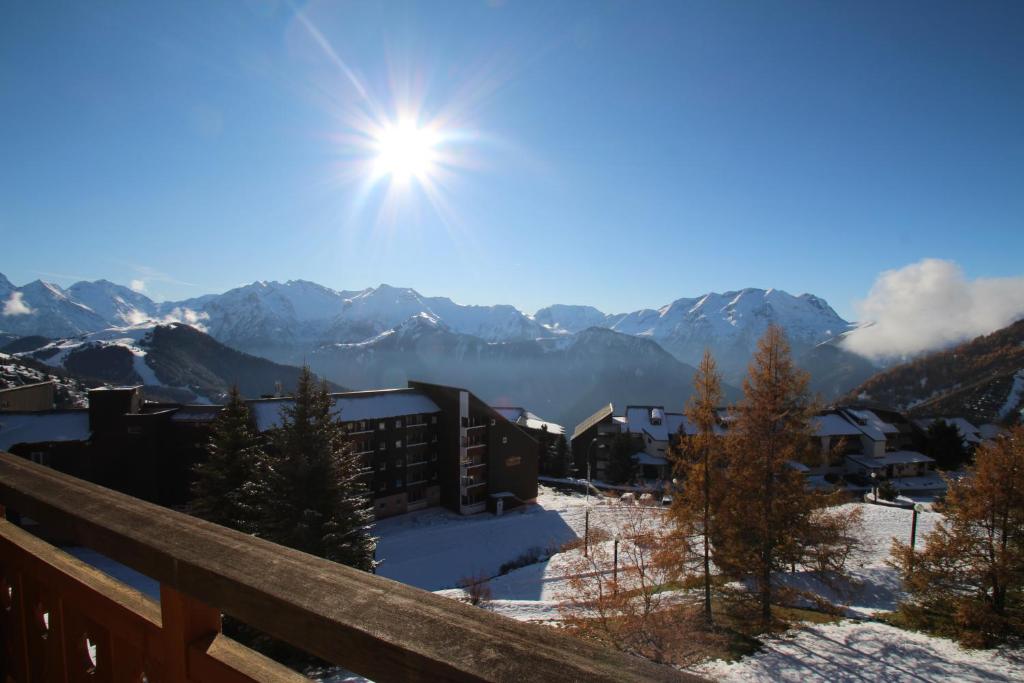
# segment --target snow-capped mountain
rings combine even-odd
[[[431,323],[444,333],[464,338],[462,344],[499,344],[501,353],[525,354],[523,343],[545,340],[538,348],[566,350],[574,337],[595,326],[655,343],[684,363],[695,366],[706,347],[712,350],[726,381],[737,383],[745,372],[754,347],[770,323],[784,328],[798,360],[821,343],[844,333],[852,327],[819,298],[809,294],[794,296],[780,290],[747,289],[679,299],[662,307],[610,315],[588,306],[551,305],[530,316],[509,305],[480,306],[462,305],[444,297],[427,297],[412,289],[381,285],[362,290],[340,291],[302,280],[254,282],[225,292],[176,302],[154,303],[144,295],[106,281],[77,283],[66,290],[39,281],[17,289],[0,275],[0,332],[61,338],[121,327],[144,320],[187,322],[233,348],[284,363],[299,364],[318,348],[333,345],[363,345]],[[830,396],[848,389],[845,379],[855,374],[853,384],[865,378],[865,368],[833,373],[832,364],[856,365],[834,354],[818,352],[807,362],[829,378],[824,386]]]
[[[81,281],[69,287],[66,293],[72,300],[89,308],[107,322],[122,325],[131,325],[155,317],[157,313],[157,305],[146,296],[129,288],[102,279],[92,282]]]
[[[605,315],[596,309],[580,306],[552,306],[538,311],[534,318],[550,329],[574,332],[589,326],[605,327],[621,333],[653,339],[683,362],[697,365],[706,347],[711,349],[725,378],[736,382],[743,375],[757,341],[771,323],[783,327],[796,356],[850,329],[851,325],[840,317],[825,301],[811,294],[793,296],[781,290],[748,288],[724,293],[709,293],[700,297],[678,299],[658,309],[643,309],[626,314]]]
[[[56,285],[37,280],[20,287],[13,286],[5,277],[0,282],[0,331],[23,335],[41,335],[49,337],[71,336],[102,329],[108,326],[108,322],[88,306],[77,301],[67,292]]]
[[[541,309],[534,314],[533,319],[553,332],[570,333],[575,333],[591,327],[608,327],[608,317],[610,316],[591,306],[555,304]]]

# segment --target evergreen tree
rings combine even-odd
[[[230,390],[227,403],[213,422],[211,438],[207,446],[207,460],[194,467],[195,480],[192,486],[191,513],[206,520],[250,534],[259,533],[259,470],[265,454],[259,436],[253,428],[250,413],[237,387],[233,386]]]
[[[982,444],[976,452],[976,463],[963,478],[950,482],[948,494],[942,508],[944,519],[924,539],[924,548],[915,552],[905,543],[893,542],[893,562],[900,571],[911,600],[902,606],[904,612],[928,625],[947,624],[964,643],[973,646],[989,645],[1010,635],[1024,633],[1024,426],[1016,426],[1000,439]]]
[[[562,478],[569,476],[572,466],[572,460],[567,441],[564,435],[557,435],[554,444],[554,452],[551,456],[551,462],[550,475],[554,477]]]
[[[695,425],[697,433],[682,441],[679,448],[669,452],[674,456],[674,470],[678,479],[682,480],[684,488],[673,497],[671,515],[682,537],[684,558],[690,554],[689,548],[693,538],[700,537],[699,555],[704,582],[704,612],[707,623],[712,622],[711,599],[710,537],[713,524],[713,509],[721,490],[721,480],[717,475],[722,463],[723,438],[715,433],[717,426],[717,407],[722,400],[721,382],[714,359],[706,349],[694,379],[695,392],[686,409],[687,418]]]
[[[620,484],[626,483],[632,480],[636,473],[637,465],[632,456],[639,450],[634,438],[628,434],[617,434],[613,440],[606,470],[606,475],[609,483]]]
[[[743,386],[744,396],[734,410],[735,416],[727,437],[728,461],[722,486],[722,499],[711,530],[715,564],[729,576],[754,580],[760,605],[762,627],[767,628],[771,622],[772,587],[771,572],[795,561],[798,550],[806,547],[800,537],[809,535],[814,522],[813,511],[824,504],[806,490],[803,475],[790,463],[810,461],[816,454],[812,444],[811,418],[816,413],[807,393],[808,375],[794,366],[783,331],[772,324],[759,342]]]
[[[934,459],[939,468],[945,470],[956,470],[963,466],[968,459],[968,452],[964,445],[963,437],[955,425],[940,419],[934,422],[928,427],[926,435],[927,441],[926,454]]]
[[[373,518],[362,460],[354,454],[341,424],[332,414],[333,403],[325,383],[317,384],[307,365],[302,370],[294,395],[294,402],[281,409],[281,426],[271,433],[268,457],[269,465],[265,482],[265,523],[269,538],[275,542],[363,570],[372,570],[376,539],[369,534]]]

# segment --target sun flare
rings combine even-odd
[[[428,179],[437,163],[438,134],[426,127],[421,127],[411,121],[400,121],[394,124],[382,127],[375,137],[374,144],[376,155],[374,161],[374,172],[378,177],[387,176],[396,181],[407,181],[413,177],[421,181]]]

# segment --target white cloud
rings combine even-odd
[[[146,287],[145,281],[141,279],[134,279],[130,282],[129,286],[133,291],[141,293],[145,291]]]
[[[174,322],[185,323],[201,331],[206,332],[208,328],[202,323],[210,317],[207,312],[198,312],[188,308],[182,307],[176,307],[169,312],[160,322],[164,324]]]
[[[947,347],[952,344],[997,330],[1024,316],[1024,277],[967,279],[959,265],[949,260],[925,259],[902,268],[881,273],[864,301],[857,305],[860,320],[874,323],[849,335],[844,342],[845,348],[864,356],[876,358],[908,355]]]
[[[32,310],[23,300],[23,293],[15,291],[11,293],[9,298],[3,305],[3,316],[11,316],[31,314]]]

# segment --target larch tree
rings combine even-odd
[[[683,486],[674,496],[670,513],[681,539],[680,550],[683,554],[683,564],[687,564],[694,553],[693,539],[699,539],[696,551],[703,576],[704,590],[704,616],[708,624],[712,623],[711,586],[711,533],[713,525],[713,514],[721,489],[721,481],[717,474],[722,465],[723,438],[718,432],[717,409],[722,399],[721,381],[714,359],[709,350],[705,351],[694,378],[695,391],[686,409],[686,416],[696,429],[696,433],[688,437],[682,437],[678,447],[672,449],[674,473]]]
[[[807,546],[800,538],[809,536],[815,521],[813,511],[825,504],[806,489],[804,478],[797,465],[817,457],[812,440],[811,420],[816,411],[807,391],[808,375],[794,365],[787,342],[781,329],[773,324],[760,339],[743,386],[744,396],[735,407],[726,441],[728,452],[721,499],[711,532],[715,565],[727,575],[753,581],[760,605],[762,627],[766,628],[772,623],[772,572],[786,567],[793,560],[795,549]]]
[[[1010,635],[1024,633],[1024,426],[1015,426],[999,439],[982,444],[976,451],[974,464],[963,478],[949,482],[948,494],[940,509],[945,518],[924,539],[924,547],[915,552],[906,544],[894,540],[893,563],[900,571],[910,598],[901,608],[913,619],[932,624],[949,624],[963,643],[976,646],[990,645]]]
[[[212,433],[206,449],[208,458],[194,468],[195,479],[191,487],[192,499],[189,507],[191,513],[206,520],[250,534],[259,533],[260,511],[260,496],[258,486],[260,471],[265,455],[260,437],[253,428],[250,412],[237,387],[233,386],[230,390],[227,403],[212,423]]]
[[[264,518],[269,538],[275,542],[366,571],[373,569],[376,540],[370,533],[373,518],[362,459],[355,454],[341,424],[332,413],[333,403],[325,383],[317,383],[308,367],[304,367],[300,375],[292,403],[281,408],[281,425],[271,432],[268,454],[269,465],[264,483],[265,499]]]

